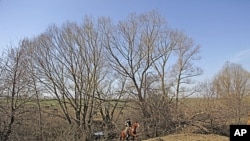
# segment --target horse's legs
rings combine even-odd
[[[126,134],[124,134],[123,130],[120,135],[120,141],[124,141],[126,137]]]
[[[136,137],[136,131],[131,131],[131,139],[134,141]]]
[[[128,140],[129,140],[129,135],[125,137],[127,141]]]
[[[122,141],[122,134],[120,134],[120,138],[119,136],[120,141]]]
[[[130,134],[129,129],[125,132],[124,136],[125,134],[125,140],[129,140]]]

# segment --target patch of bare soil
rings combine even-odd
[[[144,141],[229,141],[229,138],[227,137],[218,135],[210,134],[206,135],[208,134],[173,134],[175,135],[170,135],[162,137],[152,138],[153,139],[143,140]]]

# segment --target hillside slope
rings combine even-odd
[[[229,138],[224,136],[217,135],[211,134],[207,135],[203,134],[174,134],[176,135],[171,135],[167,136],[154,138],[146,140],[142,140],[145,141],[229,141]]]

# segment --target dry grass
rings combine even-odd
[[[64,140],[75,140],[75,136],[74,131],[77,131],[72,127],[70,127],[66,120],[62,118],[63,114],[56,100],[41,100],[42,115],[41,124],[42,132],[39,128],[38,123],[39,113],[35,102],[28,102],[24,107],[19,109],[27,112],[19,114],[15,122],[15,126],[13,128],[13,132],[11,140],[46,140],[48,141],[53,140],[57,141]],[[211,134],[210,135],[200,134],[190,134],[194,131],[193,133],[201,133],[196,131],[202,130],[200,128],[196,128],[196,126],[185,126],[179,133],[183,134],[176,134],[144,140],[145,141],[229,141],[228,137]],[[207,99],[199,99],[191,98],[189,99],[181,99],[181,104],[180,108],[183,108],[185,115],[189,118],[198,113],[203,113],[220,114],[221,112],[214,111],[216,104],[221,102],[215,101],[211,104],[212,108],[206,106]],[[123,110],[121,115],[119,107],[115,112],[114,121],[116,126],[113,130],[119,134],[120,130],[124,130],[124,122],[127,117],[129,117],[134,120],[138,120],[141,124],[144,120],[138,110],[135,103],[129,103]],[[100,112],[93,116],[95,121],[103,121]],[[143,123],[138,130],[139,139],[145,137],[141,136],[143,132]],[[73,117],[74,116],[73,109],[70,106],[69,110]],[[247,122],[247,117],[242,118],[243,122]],[[0,100],[0,104],[5,105],[4,102]],[[103,130],[98,126],[94,126],[99,128],[97,131]],[[0,117],[3,117],[2,113],[0,112]],[[216,122],[217,118],[213,121]],[[220,117],[218,120],[222,120]],[[208,123],[205,120],[204,123]]]
[[[222,136],[211,134],[207,135],[201,134],[173,134],[175,135],[171,135],[163,137],[159,137],[146,140],[142,140],[145,141],[229,141],[229,138],[224,136]]]

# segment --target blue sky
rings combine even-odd
[[[115,21],[125,19],[127,15],[134,12],[139,13],[146,12],[155,9],[167,19],[169,26],[183,31],[194,40],[195,43],[201,45],[201,52],[200,56],[203,58],[196,64],[204,70],[204,74],[199,79],[210,79],[220,70],[225,62],[228,61],[240,64],[247,70],[250,71],[250,15],[250,0],[0,0],[0,50],[2,50],[11,44],[15,44],[23,38],[26,37],[31,38],[41,33],[51,24],[61,25],[63,22],[68,21],[81,22],[85,15],[92,16],[96,18],[102,16],[109,16]]]

